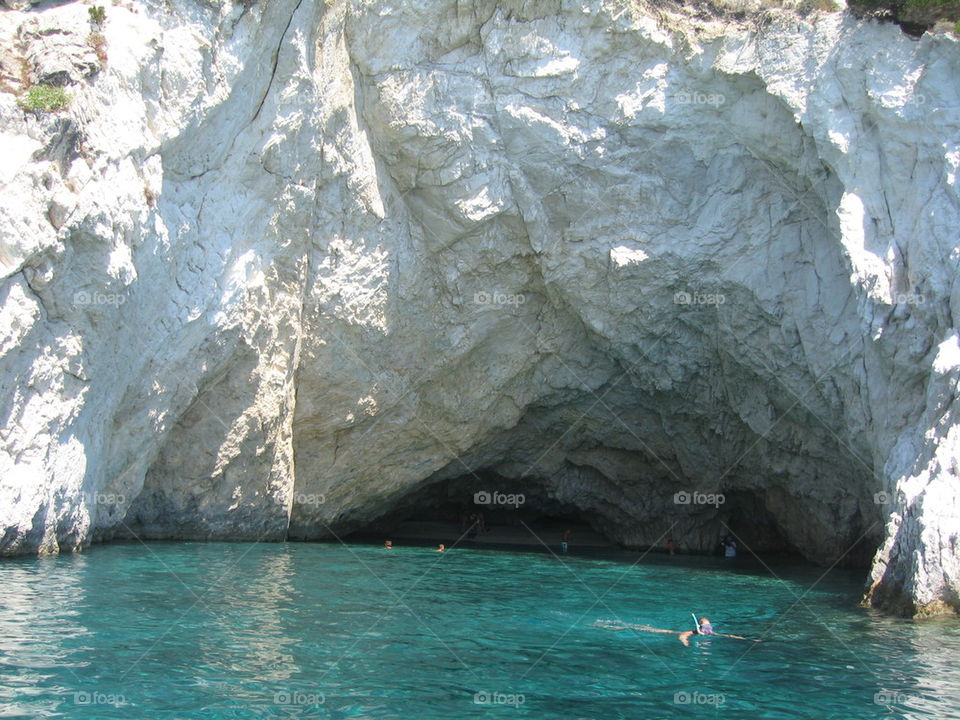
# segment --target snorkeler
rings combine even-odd
[[[648,625],[636,625],[624,623],[619,625],[607,624],[603,624],[598,621],[594,625],[600,627],[604,627],[612,629],[632,629],[645,632],[649,632],[663,634],[675,634],[684,646],[689,646],[689,638],[694,635],[706,635],[751,641],[756,642],[762,642],[758,639],[753,639],[731,634],[718,633],[714,631],[709,619],[705,617],[700,617],[697,621],[697,626],[695,630],[682,631],[654,628]]]
[[[708,618],[704,617],[700,617],[697,621],[697,630],[686,631],[679,633],[679,639],[685,646],[689,646],[689,638],[693,635],[715,635],[723,637],[728,637],[736,639],[748,640],[744,637],[735,635],[716,633],[713,628]]]

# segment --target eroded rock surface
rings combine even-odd
[[[960,584],[956,401],[960,351],[955,321],[960,140],[960,48],[947,34],[911,40],[893,26],[860,22],[843,13],[810,15],[774,10],[745,22],[696,20],[623,2],[275,1],[223,3],[181,2],[109,7],[102,29],[110,62],[95,73],[75,47],[88,10],[80,3],[0,16],[8,37],[55,25],[69,34],[43,56],[50,68],[63,62],[73,101],[59,116],[27,114],[0,92],[0,265],[0,376],[3,382],[0,521],[4,554],[69,550],[116,536],[268,539],[333,537],[426,501],[433,486],[469,502],[477,488],[523,490],[530,510],[577,513],[621,544],[709,550],[728,528],[757,550],[790,548],[819,563],[872,564],[868,598],[888,609],[917,615],[957,609]],[[696,500],[722,493],[723,504]]]

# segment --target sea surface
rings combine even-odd
[[[440,555],[427,547],[401,547],[392,551],[361,544],[130,543],[99,546],[81,555],[0,561],[0,718],[420,718],[704,718],[789,719],[960,718],[960,622],[941,620],[919,623],[884,617],[857,606],[864,573],[746,559],[667,557],[622,551],[584,554],[456,548]],[[709,616],[716,630],[763,640],[695,639],[685,648],[675,635],[637,631],[634,624],[682,631],[693,627],[692,613]]]

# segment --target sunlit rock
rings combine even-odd
[[[84,43],[86,5],[68,4],[41,11],[42,23],[75,35],[45,49],[48,67],[64,66],[72,100],[59,114],[25,113],[8,93],[0,94],[1,181],[0,414],[0,547],[5,554],[76,550],[97,539],[137,536],[259,540],[328,538],[423,510],[452,512],[486,490],[525,494],[525,513],[576,514],[619,544],[710,551],[727,531],[755,551],[789,550],[821,564],[872,565],[869,598],[893,611],[924,615],[958,608],[958,487],[956,284],[960,50],[946,33],[911,40],[894,26],[856,21],[848,15],[767,10],[766,22],[706,21],[667,12],[653,18],[620,2],[179,2],[105,6],[106,66],[97,72],[64,50]],[[29,28],[34,12],[5,12],[4,23]]]

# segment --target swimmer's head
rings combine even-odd
[[[386,540],[384,544],[384,548],[388,549],[392,549],[393,545],[391,540]]]
[[[705,617],[700,617],[699,619],[699,623],[700,625],[707,624],[711,624],[709,619]]]

